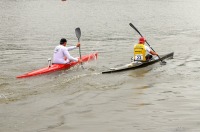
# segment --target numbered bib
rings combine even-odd
[[[136,57],[134,59],[138,61],[142,61],[143,59],[143,55],[142,54],[138,54],[134,56]]]

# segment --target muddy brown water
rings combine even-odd
[[[103,1],[95,0],[69,0],[65,1],[53,0],[31,0],[27,1],[23,0],[1,0],[0,5],[0,58],[1,62],[0,69],[0,132],[40,132],[44,131],[53,132],[133,132],[196,132],[200,130],[200,108],[199,104],[200,100],[199,72],[200,66],[200,19],[199,15],[200,9],[200,2],[197,0],[190,1],[186,0],[167,0],[163,1],[157,0],[107,0]],[[65,37],[68,39],[68,45],[74,45],[78,42],[74,31],[76,27],[80,27],[82,32],[81,41],[81,48],[82,54],[87,54],[93,52],[98,52],[98,60],[84,64],[85,69],[78,67],[49,74],[25,79],[16,79],[15,76],[43,67],[47,65],[47,59],[52,56],[54,47],[59,43],[60,38]],[[168,65],[162,66],[158,63],[148,67],[132,71],[128,71],[111,74],[101,74],[101,72],[113,67],[129,63],[132,56],[133,45],[137,42],[139,35],[129,25],[130,22],[134,24],[157,52],[163,54],[174,51],[174,59],[166,60]],[[73,56],[79,56],[78,49],[70,52]]]

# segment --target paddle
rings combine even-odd
[[[79,27],[75,29],[76,37],[78,38],[78,42],[80,42],[81,32],[80,28]],[[79,50],[80,60],[81,58],[81,50],[79,46]],[[81,67],[83,68],[82,61],[81,63]]]
[[[138,32],[138,33],[142,38],[143,36],[142,35],[136,27],[131,23],[129,25]],[[164,65],[167,63],[165,61],[161,59],[159,55],[157,55],[159,59],[161,62],[161,63],[159,64]],[[154,50],[146,40],[145,41],[151,49],[155,52]]]

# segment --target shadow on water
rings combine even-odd
[[[154,66],[149,66],[147,67],[138,69],[131,71],[130,72],[129,76],[134,77],[138,78],[136,77],[141,78],[143,77],[144,79],[146,75],[148,75],[149,72],[153,70]]]

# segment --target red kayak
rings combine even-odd
[[[79,64],[81,62],[71,62],[67,64],[53,64],[47,67],[42,68],[28,73],[15,77],[18,78],[24,78],[38,75],[42,74],[56,71],[66,69],[68,69],[74,66]],[[85,55],[80,58],[82,58],[82,62],[85,62],[96,59],[97,58],[97,54],[99,53],[94,53],[86,55]]]

